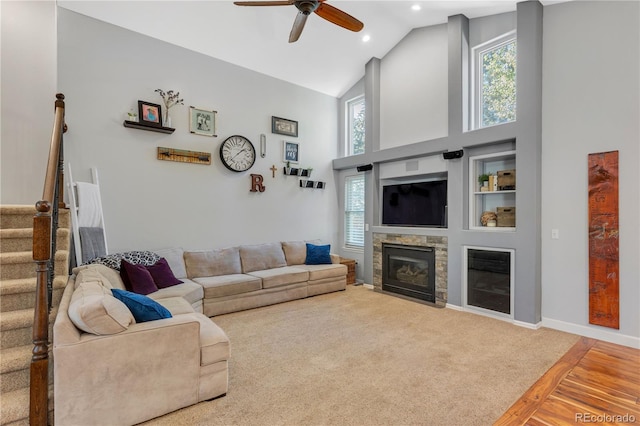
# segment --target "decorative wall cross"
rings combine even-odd
[[[275,174],[278,169],[277,169],[275,165],[271,165],[273,166],[269,169],[272,171],[272,178],[275,178]]]

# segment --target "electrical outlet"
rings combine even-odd
[[[551,232],[551,238],[554,239],[559,239],[559,230],[557,229],[552,229]]]

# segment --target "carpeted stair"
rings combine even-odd
[[[33,346],[32,327],[34,315],[36,280],[36,266],[32,256],[33,218],[37,210],[32,206],[22,206],[6,205],[0,207],[0,401],[0,425],[9,425],[28,424],[29,404],[30,364]],[[59,209],[59,228],[57,232],[57,251],[55,255],[53,290],[53,307],[50,314],[49,340],[52,341],[52,327],[60,300],[69,275],[70,221],[68,209]],[[52,411],[53,386],[52,360],[50,351],[49,390],[49,406]],[[51,420],[53,412],[49,411]]]

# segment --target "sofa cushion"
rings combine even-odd
[[[287,266],[287,264],[281,243],[270,243],[266,244],[241,246],[239,250],[242,266],[242,272],[247,273],[255,271],[259,271]]]
[[[300,265],[304,264],[306,257],[307,250],[306,247],[306,243],[303,241],[291,241],[287,242],[281,242],[282,246],[288,266],[296,265]]]
[[[138,323],[168,318],[172,317],[171,313],[161,305],[152,299],[145,296],[124,290],[111,289],[113,296],[124,303],[129,309]]]
[[[116,270],[120,270],[120,264],[123,259],[133,264],[154,265],[161,257],[155,253],[148,251],[128,251],[130,252],[115,253],[104,256],[103,257],[95,258],[87,262],[87,264],[102,264]]]
[[[320,280],[320,279],[331,278],[335,277],[346,276],[348,272],[348,269],[346,265],[338,264],[324,264],[322,265],[299,265],[298,268],[307,270],[309,273],[309,281]]]
[[[192,305],[182,297],[170,297],[157,300],[157,302],[167,309],[171,314],[173,316],[190,313],[194,313],[195,311]]]
[[[332,264],[330,253],[330,245],[318,245],[306,243],[306,247],[307,251],[306,255],[305,264],[307,265]]]
[[[171,269],[166,259],[162,258],[155,264],[150,266],[146,266],[147,271],[150,273],[156,286],[158,289],[170,287],[179,284],[183,282],[176,278]]]
[[[207,251],[190,251],[184,252],[184,257],[187,273],[187,277],[191,279],[201,277],[216,276],[241,273],[241,266],[238,248],[230,248]]]
[[[204,295],[203,288],[202,286],[188,279],[182,279],[183,283],[177,285],[162,289],[148,295],[147,296],[154,300],[160,300],[165,298],[178,297],[182,297],[188,302],[193,305],[197,302],[202,300]]]
[[[87,281],[79,284],[74,291],[69,305],[68,312],[69,317],[75,326],[88,333],[99,335],[106,335],[115,334],[126,330],[131,323],[135,322],[134,318],[126,305],[112,296],[110,290],[97,281]]]
[[[188,315],[196,319],[200,324],[201,365],[203,366],[212,364],[221,361],[229,359],[230,355],[229,339],[223,330],[209,318],[201,314],[193,313]]]
[[[145,295],[152,293],[158,290],[158,289],[150,273],[146,268],[145,265],[135,265],[130,263],[123,259],[120,266],[120,274],[127,290],[138,294]]]
[[[86,265],[74,268],[73,272],[76,277],[74,285],[76,289],[82,282],[93,281],[98,281],[102,283],[102,285],[108,288],[108,289],[113,288],[125,289],[124,284],[120,276],[118,271],[112,269],[106,266],[98,264],[93,264],[91,265]]]
[[[162,258],[165,258],[175,277],[179,279],[187,278],[187,274],[184,259],[184,252],[182,248],[178,247],[179,248],[172,248],[157,250],[153,251]]]
[[[278,287],[291,284],[308,281],[309,274],[306,270],[293,266],[286,266],[283,267],[251,272],[250,275],[258,277],[262,279],[262,285],[263,289]]]
[[[262,280],[254,276],[243,274],[232,274],[223,276],[196,278],[193,280],[204,288],[204,298],[208,299],[228,296],[260,290],[262,287]]]

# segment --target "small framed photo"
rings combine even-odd
[[[297,142],[283,141],[283,162],[298,163],[299,161],[299,145]]]
[[[144,101],[138,100],[138,110],[139,122],[144,125],[158,127],[163,127],[162,120],[162,110],[160,105]]]
[[[294,137],[298,137],[298,122],[291,120],[272,116],[272,133],[285,135]]]
[[[190,129],[190,133],[213,137],[217,137],[216,132],[216,111],[205,110],[190,106],[189,115]]]

